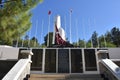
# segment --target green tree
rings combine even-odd
[[[53,32],[49,32],[44,38],[44,42],[45,46],[47,46],[48,36],[49,33],[49,46],[52,46],[53,34]]]
[[[80,39],[79,38],[78,44],[81,48],[85,47],[85,41]]]
[[[85,41],[80,39],[79,38],[78,42],[74,42],[73,45],[76,46],[80,47],[81,48],[85,47]]]
[[[119,28],[114,27],[113,29],[112,27],[111,34],[111,39],[114,44],[118,47],[120,46],[120,32]]]
[[[94,31],[91,38],[92,39],[93,47],[97,47],[98,46],[98,42],[97,38],[98,40],[98,35],[96,31]]]
[[[99,38],[99,47],[106,47],[106,42],[104,34],[103,36],[102,34]]]
[[[30,19],[31,19],[32,14],[30,10],[36,6],[41,0],[26,0],[24,1],[26,2],[22,2],[25,0],[9,0],[10,1],[4,0],[7,2],[4,2],[3,8],[0,9],[0,32],[3,32],[0,35],[0,41],[1,43],[9,45],[12,44],[13,39],[16,40],[21,37],[21,36],[25,34],[26,31],[28,31],[31,25]]]

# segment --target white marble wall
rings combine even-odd
[[[108,48],[109,54],[110,59],[120,59],[120,48]]]
[[[19,49],[20,48],[15,48],[10,46],[0,45],[0,59],[4,60],[5,59],[18,59]]]

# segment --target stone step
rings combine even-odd
[[[30,79],[28,80],[103,80],[105,79],[101,78],[101,76],[97,74],[31,74]]]

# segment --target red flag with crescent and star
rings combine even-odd
[[[52,14],[51,13],[50,9],[48,12],[48,15]]]

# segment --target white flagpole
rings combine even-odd
[[[28,46],[29,48],[30,46],[30,41],[31,33],[31,29],[30,27],[29,35]]]
[[[92,39],[91,37],[91,48],[93,48],[93,44]]]
[[[64,16],[65,26],[64,24],[65,28],[65,38],[67,36],[66,29],[66,16]]]
[[[71,20],[72,10],[70,10],[70,44],[71,42],[71,36],[72,38],[71,33]]]
[[[38,24],[38,19],[36,22],[36,26],[35,37],[36,38],[37,34],[37,30]],[[34,46],[35,48],[36,46],[36,39],[35,39]]]
[[[78,42],[79,44],[78,39],[78,20],[76,18],[76,36],[77,40],[76,38],[77,46],[79,46]]]
[[[85,33],[84,22],[82,21],[83,32],[84,40],[84,48],[86,48],[86,44],[85,37]]]
[[[97,34],[97,39],[98,49],[100,47],[99,42],[98,36]],[[95,20],[94,18],[94,24],[96,28]]]
[[[42,43],[42,39],[43,31],[44,21],[42,19],[42,25],[41,36],[41,45]]]
[[[90,20],[89,18],[88,25],[88,31],[92,31],[90,29]],[[90,41],[91,43],[91,48],[93,48],[93,46],[92,37]],[[89,33],[90,35],[90,32]]]
[[[19,37],[17,37],[16,47],[18,47],[18,45]]]
[[[18,30],[18,34],[16,46],[17,48],[19,45],[19,44],[20,32]]]
[[[104,40],[105,48],[107,46],[106,42],[105,35],[102,36],[104,36]]]
[[[24,45],[24,39],[22,39],[22,48]]]
[[[99,40],[97,35],[97,39],[98,47],[99,49]]]
[[[56,22],[54,20],[53,32],[53,37],[52,44],[55,44],[55,36],[56,32],[55,28]],[[56,20],[56,19],[57,18],[53,19]]]
[[[50,23],[50,13],[48,16],[49,20],[48,18],[48,34],[47,43],[47,47],[49,47],[49,35]]]

